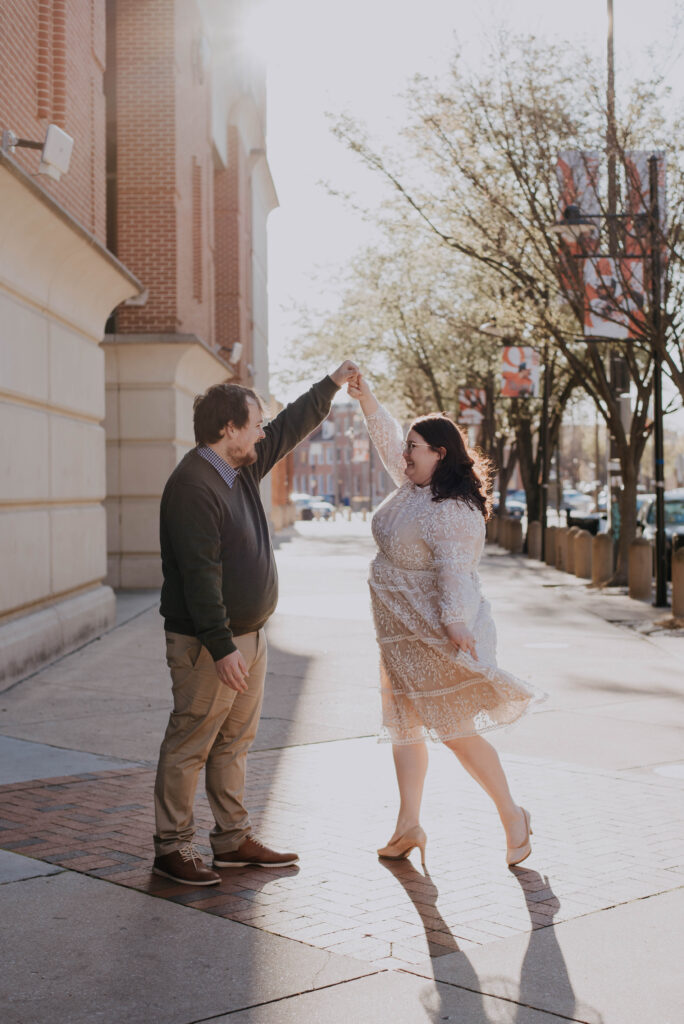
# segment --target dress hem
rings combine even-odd
[[[443,736],[437,734],[435,730],[423,726],[423,735],[416,739],[393,739],[389,733],[389,728],[383,725],[377,735],[377,743],[388,743],[399,746],[423,743],[428,740],[435,745],[442,744],[450,740],[468,738],[497,730],[503,730],[515,725],[531,713],[532,709],[538,705],[544,703],[548,698],[548,694],[542,691],[537,691],[530,699],[522,711],[515,718],[508,722],[495,723],[468,731],[458,730]]]

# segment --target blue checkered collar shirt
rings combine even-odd
[[[235,480],[239,474],[239,470],[232,467],[211,448],[206,445],[198,445],[196,450],[198,454],[211,464],[230,488],[232,489]]]

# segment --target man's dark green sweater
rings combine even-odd
[[[214,467],[193,449],[186,454],[167,481],[161,501],[160,530],[163,582],[160,609],[167,631],[198,637],[216,661],[236,650],[232,637],[259,630],[275,610],[278,591],[277,572],[265,513],[259,491],[259,481],[327,416],[338,386],[328,376],[288,406],[263,430],[267,436],[256,444],[257,462],[241,469],[231,489]]]

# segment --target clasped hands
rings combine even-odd
[[[350,360],[347,360],[340,365],[337,370],[330,374],[331,378],[340,388],[346,383],[348,394],[352,398],[359,401],[371,395],[370,387],[363,376],[357,364]]]

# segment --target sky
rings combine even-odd
[[[331,135],[328,114],[347,112],[366,123],[372,139],[390,144],[403,115],[400,95],[415,72],[436,76],[445,71],[458,44],[472,63],[482,49],[482,39],[494,24],[503,23],[522,33],[583,42],[598,55],[606,54],[606,0],[574,0],[571,5],[552,0],[409,0],[250,0],[246,34],[248,43],[266,61],[268,88],[268,157],[280,204],[269,217],[269,350],[272,370],[277,371],[286,359],[287,346],[297,337],[296,307],[306,305],[319,309],[335,309],[339,296],[338,278],[354,253],[373,239],[370,227],[339,198],[330,195],[323,182],[371,207],[381,198],[383,185]],[[621,75],[645,66],[645,53],[650,46],[666,56],[673,93],[684,96],[684,58],[672,49],[673,25],[678,17],[684,19],[684,0],[614,0],[614,35],[619,91]]]

